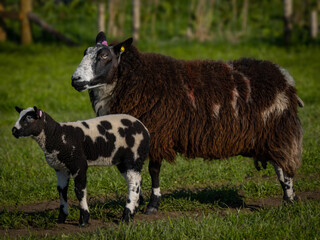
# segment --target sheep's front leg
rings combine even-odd
[[[160,204],[161,199],[161,195],[159,181],[159,177],[161,165],[161,161],[159,162],[154,161],[150,159],[149,162],[149,173],[151,177],[152,183],[152,191],[150,199],[150,201],[147,207],[146,214],[151,215],[151,214],[155,214],[158,210],[158,208]]]
[[[283,200],[286,202],[293,202],[295,199],[295,194],[293,186],[293,179],[287,176],[286,175],[282,168],[277,165],[278,164],[273,163],[274,168],[278,177],[280,183],[282,187],[284,193]]]
[[[124,176],[124,177],[127,183],[128,189],[128,198],[125,209],[124,210],[122,219],[124,222],[128,222],[131,218],[132,219],[134,215],[138,209],[140,196],[141,190],[141,173],[133,170],[129,170],[121,174]]]
[[[70,176],[69,172],[65,172],[57,170],[56,169],[57,181],[57,189],[59,193],[60,199],[60,209],[58,219],[58,223],[64,223],[68,215],[68,210],[67,195],[69,180]]]
[[[89,215],[89,210],[87,202],[87,198],[86,179],[86,170],[78,170],[76,174],[73,175],[74,180],[75,184],[75,193],[78,200],[79,200],[80,216],[79,222],[80,226],[84,226],[88,224],[89,224],[89,219],[90,213]]]

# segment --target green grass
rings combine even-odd
[[[171,219],[169,215],[165,219],[154,222],[141,221],[132,224],[102,229],[94,233],[77,235],[82,239],[92,238],[149,239],[206,239],[210,238],[221,239],[263,239],[267,238],[278,239],[318,239],[316,228],[319,224],[319,202],[313,201],[301,202],[292,206],[271,207],[254,212],[239,210],[247,201],[262,198],[280,196],[282,191],[272,168],[269,164],[267,169],[259,172],[255,170],[251,159],[239,157],[216,161],[206,161],[202,159],[187,159],[179,154],[176,164],[163,163],[160,182],[163,196],[160,212],[176,212],[182,216]],[[53,169],[48,166],[38,145],[31,138],[15,139],[10,132],[18,116],[14,109],[15,104],[22,107],[36,106],[51,114],[57,121],[71,121],[94,117],[87,92],[79,93],[71,87],[71,76],[79,63],[86,46],[73,48],[56,45],[34,45],[27,47],[20,47],[12,44],[0,45],[0,208],[8,208],[33,203],[58,199],[56,188],[56,177]],[[141,42],[139,46],[140,50],[157,52],[183,59],[199,58],[204,59],[209,58],[223,60],[234,59],[242,57],[252,57],[271,60],[287,69],[295,78],[299,96],[304,100],[305,106],[299,113],[304,129],[304,137],[303,166],[299,169],[295,184],[296,193],[310,191],[320,191],[320,125],[318,119],[320,115],[319,75],[320,63],[320,47],[302,47],[291,49],[285,49],[273,46],[241,44],[237,45],[172,41],[149,44]],[[89,168],[88,175],[88,193],[90,201],[91,218],[111,222],[120,218],[127,192],[125,181],[115,167],[107,168]],[[5,210],[0,213],[0,228],[21,228],[32,227],[52,229],[56,227],[55,220],[58,214],[58,209],[29,214],[18,210],[12,211]],[[146,163],[143,169],[143,192],[147,202],[150,194],[150,179]],[[68,219],[77,221],[80,211],[72,205]],[[77,201],[73,192],[73,181],[70,182],[69,195],[70,201]],[[61,238],[70,238],[75,237],[66,233]]]

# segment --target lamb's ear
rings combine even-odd
[[[101,43],[102,44],[105,40],[106,42],[106,36],[104,32],[99,32],[96,38],[96,44]]]
[[[118,55],[126,51],[126,49],[128,49],[131,45],[133,41],[133,38],[130,38],[126,40],[125,41],[120,43],[120,44],[115,45],[113,48],[115,54]]]
[[[15,106],[16,111],[19,113],[20,113],[23,109],[17,106]]]
[[[34,110],[36,113],[38,119],[40,119],[41,118],[43,114],[42,110],[38,109],[35,105],[34,107]]]

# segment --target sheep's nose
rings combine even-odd
[[[79,76],[72,76],[72,81],[76,81],[82,78]]]

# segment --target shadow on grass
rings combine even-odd
[[[169,199],[184,199],[197,202],[201,204],[210,204],[218,206],[221,208],[246,208],[253,211],[261,209],[261,206],[255,205],[248,205],[243,201],[243,196],[239,195],[238,190],[227,186],[224,186],[220,188],[211,188],[211,187],[200,189],[181,189],[173,191],[173,192],[162,195],[162,200]]]

